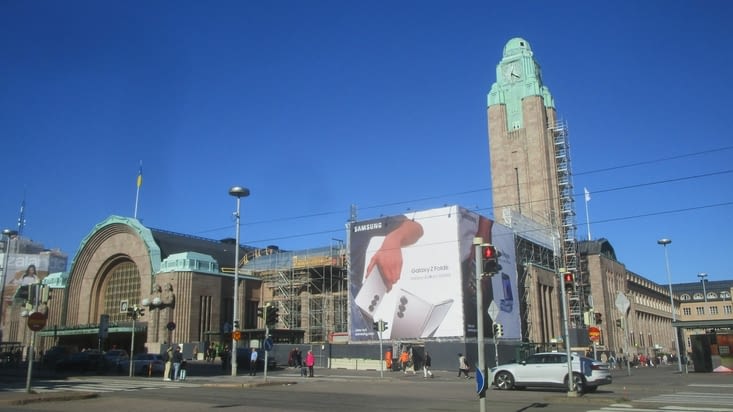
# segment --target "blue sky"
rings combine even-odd
[[[235,200],[227,194],[231,185],[247,186],[252,195],[242,200],[242,244],[298,249],[325,246],[344,236],[351,205],[356,205],[359,220],[457,203],[492,218],[485,101],[507,40],[518,35],[529,41],[560,115],[569,124],[579,237],[587,237],[583,187],[590,189],[589,216],[592,238],[608,238],[629,270],[666,285],[664,251],[656,240],[667,236],[673,282],[694,282],[699,272],[707,272],[710,280],[733,279],[728,234],[732,232],[733,191],[731,127],[733,3],[726,1],[692,1],[534,2],[458,1],[344,2],[340,1],[124,2],[96,1],[37,2],[5,1],[0,6],[0,85],[0,133],[3,151],[0,227],[16,228],[20,202],[26,200],[26,236],[72,256],[95,225],[111,215],[133,216],[138,166],[144,162],[138,217],[150,227],[217,239],[234,236]]]

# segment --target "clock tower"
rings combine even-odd
[[[496,78],[487,97],[488,127],[494,216],[499,220],[509,210],[519,213],[545,226],[556,228],[562,225],[560,211],[560,191],[558,182],[555,135],[553,128],[557,121],[554,100],[549,90],[543,83],[540,66],[536,61],[529,43],[521,38],[513,38],[507,42],[503,50],[503,56],[496,68]]]

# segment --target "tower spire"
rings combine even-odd
[[[18,222],[18,226],[17,233],[18,231],[18,236],[22,236],[23,233],[23,229],[26,223],[25,214],[25,192],[24,190],[24,195],[21,204],[19,212]]]

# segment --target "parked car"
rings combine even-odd
[[[491,383],[499,389],[507,390],[512,389],[523,389],[527,387],[568,387],[568,370],[567,353],[549,352],[547,353],[538,353],[531,355],[524,361],[502,365],[491,369]],[[612,380],[608,363],[599,362],[589,358],[572,354],[571,359],[574,383],[577,392],[595,392],[600,385],[610,384]]]
[[[89,350],[80,352],[73,353],[56,362],[55,368],[57,372],[85,372],[96,371],[100,372],[105,370],[107,366],[103,354],[96,350]]]
[[[57,362],[67,357],[71,354],[71,350],[67,347],[63,346],[53,346],[44,352],[42,359],[43,364],[53,367],[55,366]]]
[[[237,359],[238,369],[244,371],[248,370],[249,368],[251,352],[251,348],[245,348],[241,347],[237,349]],[[264,370],[264,366],[265,352],[263,349],[257,349],[258,355],[257,366],[257,370],[260,371]],[[272,370],[276,368],[276,361],[274,356],[268,356],[268,370]]]
[[[133,375],[150,376],[156,375],[161,376],[163,375],[165,367],[164,355],[148,353],[143,353],[141,354],[135,354],[133,362]],[[119,363],[117,368],[120,373],[129,373],[130,363],[129,358]]]
[[[122,349],[112,349],[104,353],[104,358],[108,365],[115,367],[119,365],[120,363],[128,360],[129,356],[126,350]]]

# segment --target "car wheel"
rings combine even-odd
[[[514,388],[514,379],[510,372],[503,371],[498,373],[494,381],[495,385],[498,389],[504,390],[508,390]]]
[[[573,382],[575,390],[578,393],[584,393],[585,383],[583,376],[579,374],[575,373],[573,375]],[[567,387],[568,382],[567,377],[567,375],[564,381],[565,387]]]

